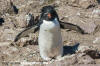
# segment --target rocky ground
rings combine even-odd
[[[10,0],[0,0],[0,40],[0,60],[1,64],[0,66],[21,66],[19,65],[28,66],[50,66],[88,66],[86,65],[93,66],[100,66],[99,63],[100,65],[100,0],[11,0],[13,3],[10,2]],[[54,60],[46,62],[47,61],[42,60],[39,54],[39,52],[37,40],[38,32],[34,34],[32,33],[31,33],[26,37],[21,38],[18,42],[15,43],[13,42],[17,34],[19,33],[27,27],[31,25],[29,25],[29,19],[34,20],[33,17],[36,18],[40,15],[40,9],[46,5],[51,5],[55,6],[55,8],[58,14],[61,21],[66,23],[70,23],[78,26],[82,29],[83,29],[86,34],[82,34],[77,31],[73,30],[65,29],[61,29],[62,33],[63,42],[64,46],[64,56],[59,60],[54,59]],[[31,17],[33,18],[30,18],[29,14],[31,14]]]

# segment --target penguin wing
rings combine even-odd
[[[25,36],[29,34],[30,33],[34,33],[39,30],[39,26],[35,25],[37,26],[32,26],[28,28],[27,28],[21,32],[15,37],[14,42],[18,41],[20,38]]]
[[[63,29],[67,29],[74,30],[82,34],[85,34],[84,30],[78,26],[70,23],[61,22],[60,20],[60,27]]]

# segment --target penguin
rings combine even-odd
[[[50,6],[45,6],[41,9],[41,13],[39,21],[39,23],[34,26],[32,26],[26,29],[17,35],[14,41],[15,43],[20,37],[25,35],[29,32],[34,32],[35,33],[38,29],[39,31],[38,41],[40,53],[41,58],[47,61],[51,60],[56,57],[58,59],[62,57],[63,55],[63,48],[62,39],[60,27],[58,14],[57,13],[54,8],[55,7],[48,5]]]
[[[52,6],[46,6],[42,8],[42,12],[41,17],[42,21],[41,19],[42,24],[41,22],[39,33],[38,40],[39,45],[40,55],[43,59],[48,61],[49,60],[50,60],[55,57],[58,59],[62,57],[63,55],[63,46],[61,33],[59,21],[59,18],[56,11],[55,10]]]

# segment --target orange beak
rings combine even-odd
[[[51,14],[49,12],[47,16],[49,17],[47,18],[51,18]]]

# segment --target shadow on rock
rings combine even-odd
[[[11,4],[12,9],[16,15],[17,13],[18,15],[18,8],[14,5],[12,1],[10,1],[10,6]]]
[[[96,50],[85,50],[87,51],[83,51],[92,58],[95,59],[100,59],[100,52]]]
[[[62,47],[64,48],[64,56],[68,54],[73,54],[77,51],[80,44],[78,43],[77,43],[73,46],[66,46]]]
[[[99,4],[100,4],[100,0],[97,0]]]
[[[2,18],[0,18],[0,24],[1,26],[4,22],[4,19]]]

